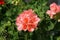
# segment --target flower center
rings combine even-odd
[[[28,18],[24,18],[24,23],[28,23]]]

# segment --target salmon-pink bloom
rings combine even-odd
[[[46,12],[50,17],[52,19],[55,17],[53,16],[60,12],[60,6],[55,3],[52,3],[50,6],[50,10],[46,10],[48,11]]]
[[[28,9],[30,10],[26,10],[24,11],[18,16],[16,20],[16,24],[18,27],[17,26],[18,31],[24,30],[25,31],[29,30],[27,31],[32,32],[33,32],[35,28],[36,30],[38,23],[40,20],[37,15],[36,15],[32,9]]]
[[[51,10],[57,13],[60,12],[60,8],[56,3],[52,3],[50,6],[50,10]]]
[[[50,10],[46,10],[48,11],[46,12],[50,17],[52,20],[53,18],[56,13]]]
[[[60,8],[59,7],[56,3],[52,3],[50,6],[50,10],[51,10],[57,13],[60,12]]]

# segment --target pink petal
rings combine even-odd
[[[17,27],[17,30],[20,31],[22,30],[23,26],[20,24],[21,25]]]

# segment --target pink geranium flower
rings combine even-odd
[[[53,19],[53,17],[56,13],[50,10],[46,10],[48,11],[46,13],[51,17],[49,18]]]
[[[30,10],[26,10],[21,13],[17,18],[16,20],[16,24],[18,27],[17,26],[18,31],[24,30],[25,31],[29,30],[27,31],[32,32],[37,28],[38,23],[40,20],[37,15],[36,15],[32,9],[28,9]]]
[[[50,10],[54,11],[56,13],[60,12],[60,8],[56,3],[52,3],[50,6]]]
[[[55,3],[52,3],[50,6],[50,10],[46,10],[48,11],[46,12],[50,17],[52,19],[55,17],[53,16],[60,12],[60,6]]]

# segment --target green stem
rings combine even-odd
[[[26,33],[25,36],[25,40],[28,40],[28,33]]]
[[[51,40],[53,40],[53,36],[52,35],[50,36]]]

